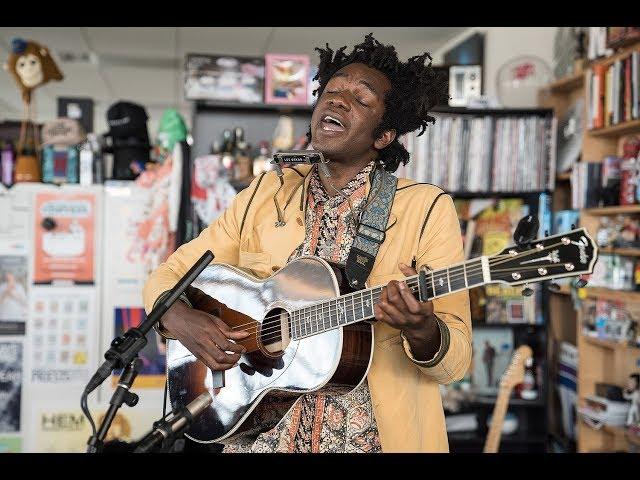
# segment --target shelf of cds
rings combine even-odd
[[[434,114],[436,122],[428,127],[421,136],[414,132],[403,137],[404,144],[413,160],[398,173],[421,182],[432,183],[452,192],[478,192],[487,193],[530,192],[550,190],[554,188],[555,182],[556,122],[551,109],[521,110],[471,110],[458,109],[440,111]]]

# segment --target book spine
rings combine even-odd
[[[631,96],[631,57],[627,57],[624,61],[625,69],[624,68],[625,77],[624,82],[625,86],[624,93],[624,113],[625,111],[624,120],[628,121],[632,119],[631,111],[631,103],[632,105]]]

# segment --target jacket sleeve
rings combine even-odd
[[[260,175],[252,182],[250,186],[239,193],[222,215],[201,232],[198,237],[181,246],[151,273],[143,288],[143,299],[146,312],[150,312],[159,296],[172,288],[177,282],[202,255],[208,248],[214,253],[214,263],[238,264],[240,241],[240,230],[244,215],[262,178]]]
[[[445,384],[462,379],[471,364],[472,350],[471,336],[472,332],[468,290],[464,290],[432,300],[441,335],[440,349],[433,359],[421,362],[413,357],[408,341],[402,336],[405,353],[419,368],[423,373],[438,383]],[[429,217],[420,241],[416,258],[417,269],[427,266],[434,270],[464,261],[462,237],[458,218],[452,198],[448,194],[438,197]]]

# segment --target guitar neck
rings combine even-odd
[[[380,298],[384,285],[357,291],[291,312],[289,321],[292,339],[300,339],[373,318],[374,314],[374,306]],[[490,277],[488,263],[488,257],[484,256],[437,270],[427,272],[425,283],[421,286],[418,275],[408,277],[404,280],[413,293],[430,300],[460,291],[480,286],[490,282]]]
[[[484,453],[497,453],[498,451],[502,433],[502,428],[508,405],[512,388],[502,388],[497,398],[492,417],[491,423],[485,444]]]

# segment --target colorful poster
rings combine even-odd
[[[97,318],[95,292],[91,289],[49,287],[33,288],[32,296],[33,300],[31,322],[31,381],[35,383],[57,384],[86,383],[89,378],[89,366],[93,364],[90,357],[95,354],[95,341]]]
[[[87,442],[91,435],[91,428],[87,419],[80,410],[47,408],[38,410],[36,421],[34,436],[36,440],[35,451],[39,453],[81,453],[86,452]],[[105,438],[105,452],[109,451],[109,442],[116,440],[131,443],[139,440],[153,428],[153,423],[162,417],[161,407],[152,409],[138,407],[131,409],[125,406],[118,411]],[[106,408],[91,407],[90,411],[97,428],[102,422],[106,413]]]
[[[25,332],[25,324],[28,313],[27,263],[27,258],[23,256],[5,255],[0,255],[0,335],[23,335]]]
[[[22,450],[22,439],[19,437],[0,437],[0,453],[20,453]]]
[[[35,248],[34,284],[46,284],[56,280],[65,280],[80,284],[94,284],[94,240],[95,218],[95,195],[91,193],[51,192],[41,192],[36,195],[35,206]]]
[[[153,331],[147,335],[148,341],[146,345],[138,355],[143,362],[143,368],[135,381],[134,386],[138,388],[164,388],[165,383],[166,363],[166,345],[158,334]],[[127,307],[115,307],[115,336],[121,335],[126,331],[141,324],[147,318],[143,308]],[[113,385],[116,385],[121,371],[116,371],[113,377]]]
[[[22,343],[14,342],[0,342],[0,432],[16,432],[20,431],[20,425],[22,378],[23,347]]]

